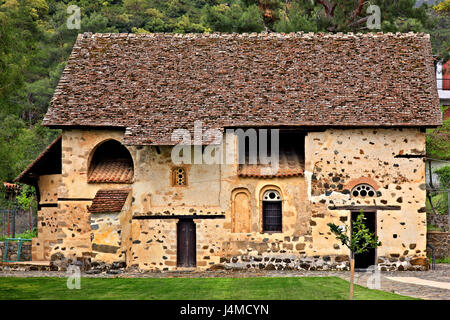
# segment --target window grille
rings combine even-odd
[[[262,207],[263,205],[263,232],[282,232],[282,203],[280,193],[274,190],[269,190],[264,193]]]
[[[351,193],[353,197],[372,197],[376,196],[376,192],[373,187],[367,184],[359,184],[352,189]]]
[[[182,186],[186,185],[186,173],[184,168],[175,168],[173,171],[173,185],[178,186]]]

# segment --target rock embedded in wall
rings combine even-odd
[[[349,270],[349,258],[345,255],[339,255],[335,256],[331,255],[310,257],[303,255],[265,254],[261,255],[253,256],[242,255],[244,256],[236,256],[229,258],[221,258],[221,263],[218,265],[211,266],[210,270],[217,270],[221,269],[238,271],[241,270],[294,270],[316,271],[323,270]]]

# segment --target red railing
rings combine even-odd
[[[438,78],[437,81],[438,90],[450,90],[450,78]]]

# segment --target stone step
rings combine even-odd
[[[17,262],[0,262],[0,271],[16,270],[25,271],[50,271],[51,269],[51,265],[50,261],[19,261]]]

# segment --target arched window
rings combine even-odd
[[[172,171],[172,185],[175,186],[183,186],[187,185],[186,171],[184,168],[180,167],[176,168],[175,167]]]
[[[88,182],[93,183],[132,183],[134,174],[133,161],[128,149],[119,142],[115,140],[108,140],[99,145],[95,150],[90,161],[88,173]]]
[[[354,197],[372,197],[376,196],[376,192],[374,188],[371,185],[367,184],[358,184],[352,189],[351,194]]]
[[[279,192],[275,190],[267,190],[263,195],[262,201],[263,225],[263,232],[282,232],[282,201],[281,196]]]

